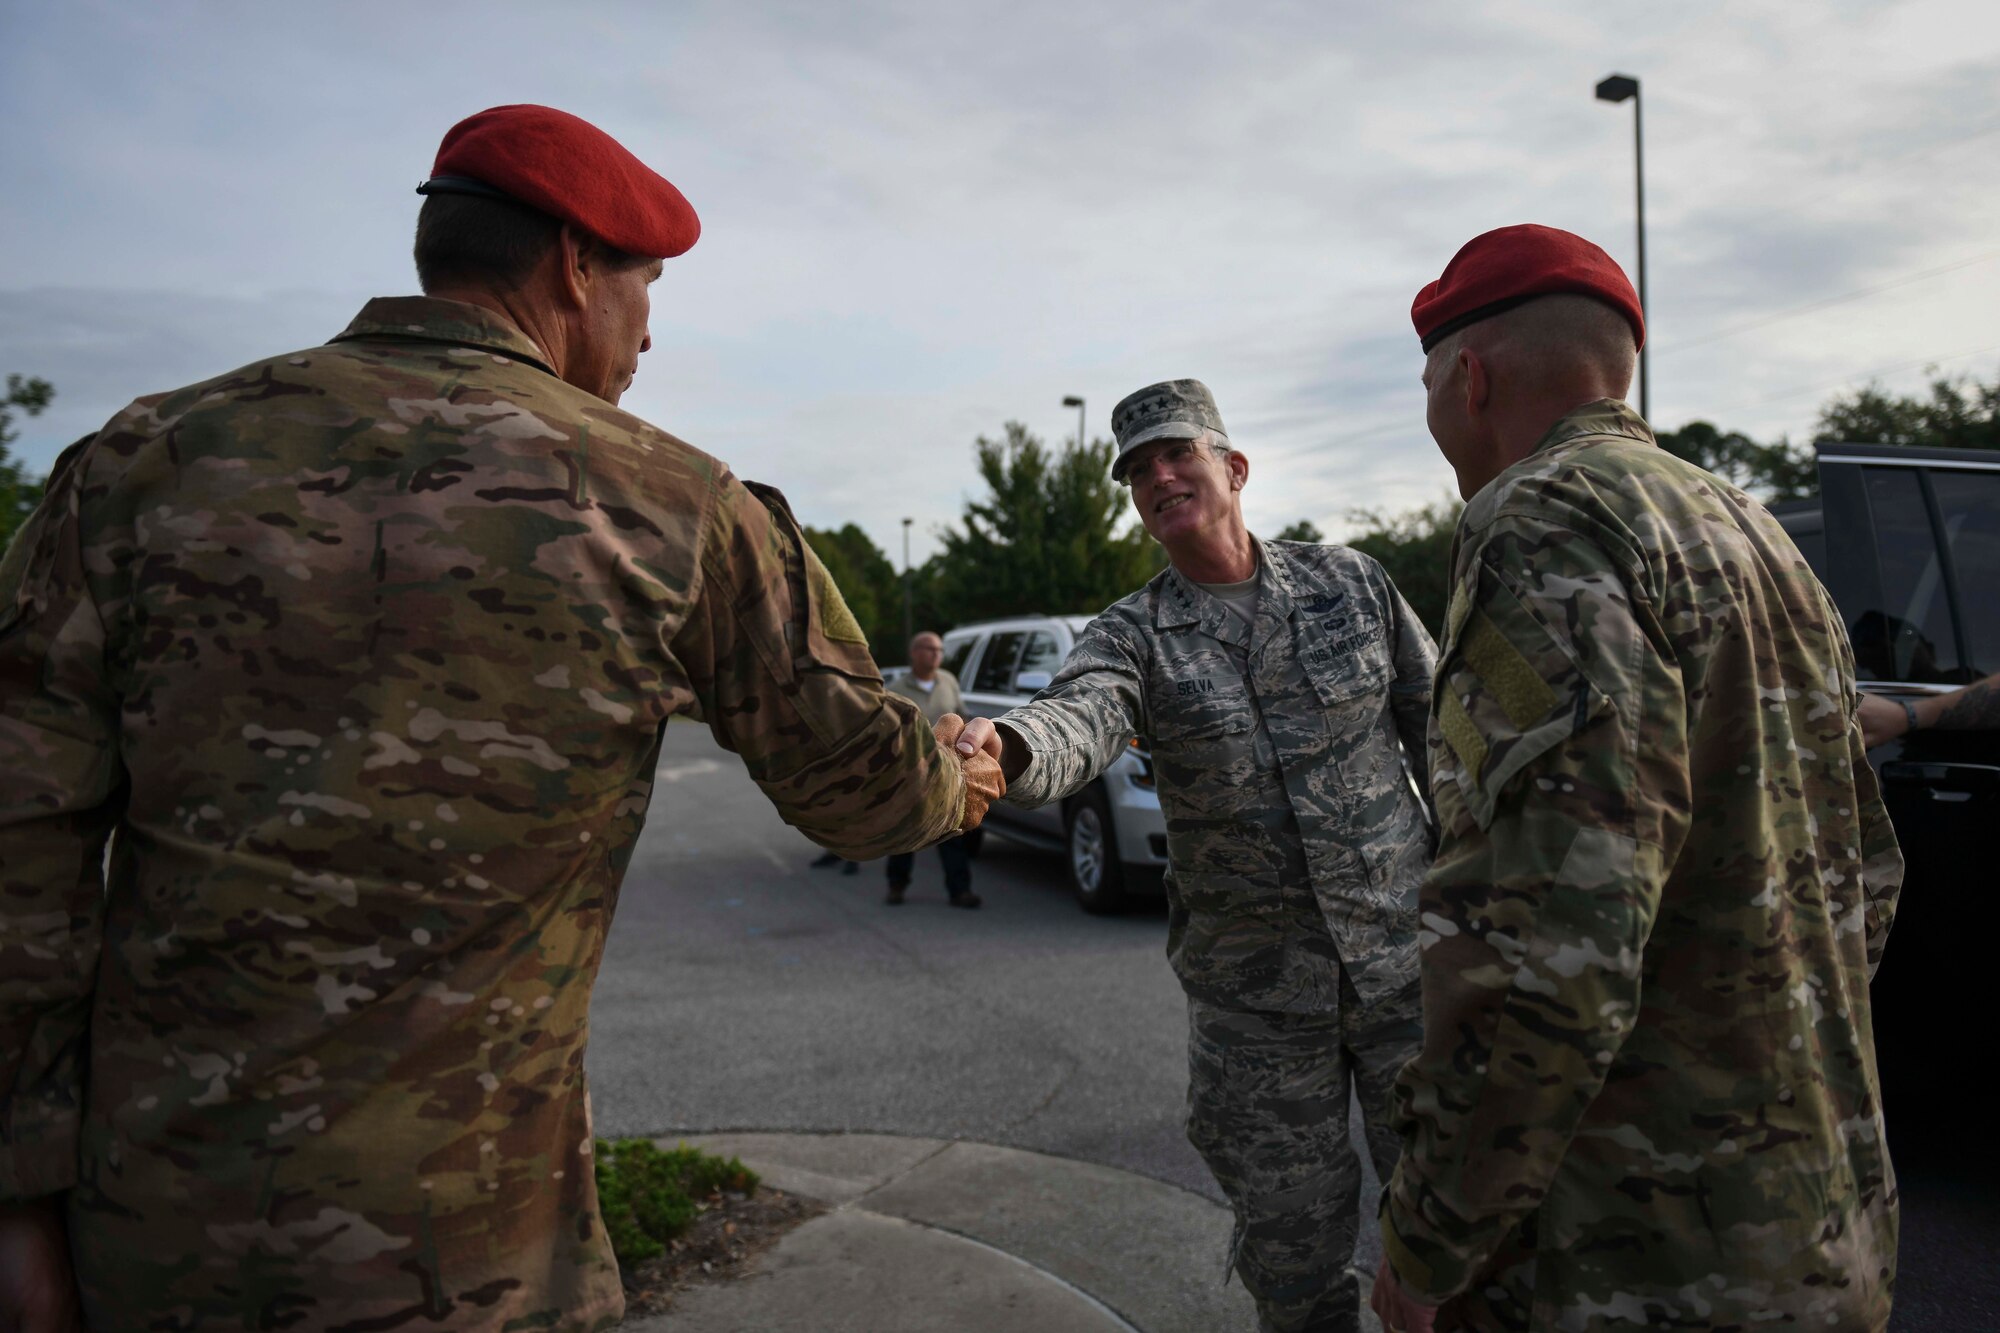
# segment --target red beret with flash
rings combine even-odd
[[[1412,320],[1426,352],[1452,333],[1541,296],[1566,293],[1592,297],[1617,309],[1631,326],[1638,346],[1645,344],[1644,318],[1639,299],[1623,270],[1600,247],[1572,233],[1540,225],[1524,224],[1489,231],[1466,243],[1450,261],[1440,278],[1421,289],[1412,306]]]
[[[543,105],[517,104],[491,108],[464,119],[450,129],[440,145],[431,179],[418,187],[419,194],[458,193],[512,200],[574,225],[616,249],[645,258],[680,256],[696,242],[700,229],[698,216],[680,192],[606,133],[576,116]]]

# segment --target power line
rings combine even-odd
[[[1913,168],[2000,131],[2000,117],[1962,134],[1901,158],[1884,172],[1831,185],[1806,199],[1759,211],[1765,217],[1818,212],[1821,203],[1865,187],[1880,189],[1885,181],[1903,176]],[[1659,352],[1664,357],[1709,342],[1720,340],[1793,316],[1917,282],[1994,258],[2000,251],[1995,251],[1838,296],[1811,302],[1708,333],[1689,340],[1670,343]]]
[[[2000,131],[2000,117],[1958,136],[1934,143],[1916,152],[1901,154],[1895,163],[1884,171],[1831,184],[1810,196],[1775,207],[1766,207],[1758,211],[1765,217],[1810,213],[1816,214],[1821,204],[1864,188],[1878,189],[1887,181],[1903,176],[1913,168],[1927,164],[1938,157]],[[1735,191],[1730,189],[1718,190],[1711,188],[1706,192],[1712,196],[1718,193],[1734,195]]]
[[[1856,290],[1792,307],[1721,329],[1693,339],[1672,344],[1661,351],[1661,355],[1669,355],[1733,336],[1799,315],[1937,277],[2000,257],[2000,248],[1976,256]]]
[[[1757,407],[1831,387],[1841,386],[1920,366],[1938,366],[1954,361],[1989,353],[2000,352],[2000,343],[1942,356],[1928,356],[1814,383],[1753,400],[1744,400],[1715,409],[1717,414]]]

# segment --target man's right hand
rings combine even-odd
[[[1900,703],[1864,692],[1860,698],[1857,716],[1863,733],[1865,747],[1872,749],[1904,734],[1908,728],[1908,717]]]
[[[974,748],[983,750],[1000,762],[1004,778],[1010,782],[1027,769],[1031,756],[1018,734],[1010,729],[1002,729],[990,719],[976,716],[968,722],[958,744],[961,755],[970,754]]]
[[[966,785],[965,809],[959,832],[964,833],[978,827],[991,804],[1005,793],[1006,785],[998,759],[1000,742],[990,722],[980,718],[969,724],[955,714],[945,714],[934,725],[934,734],[940,746],[949,750],[961,761]]]

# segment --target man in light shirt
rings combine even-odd
[[[941,667],[943,647],[940,635],[926,630],[914,636],[909,644],[910,672],[886,686],[892,692],[901,694],[915,702],[927,720],[934,720],[948,713],[959,713],[961,706],[959,683],[954,673]],[[978,909],[982,900],[970,890],[970,851],[966,839],[958,836],[937,844],[951,906]],[[910,881],[915,853],[891,854],[887,862],[888,893],[885,901],[890,905],[902,905]]]

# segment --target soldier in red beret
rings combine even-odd
[[[1869,1021],[1868,987],[1892,920],[1902,862],[1856,726],[1855,671],[1842,625],[1791,539],[1757,500],[1659,447],[1624,399],[1646,328],[1630,283],[1598,246],[1555,228],[1519,225],[1474,238],[1414,301],[1431,429],[1468,502],[1456,532],[1452,591],[1432,713],[1430,780],[1442,844],[1420,893],[1425,1044],[1398,1081],[1404,1152],[1382,1198],[1384,1256],[1372,1302],[1390,1331],[1818,1327],[1878,1331],[1888,1320],[1898,1224]]]
[[[913,703],[885,693],[861,632],[780,496],[616,406],[648,344],[649,285],[700,230],[682,194],[593,125],[542,106],[482,111],[451,130],[423,190],[414,254],[423,296],[372,300],[335,340],[136,403],[65,453],[0,570],[0,1327],[73,1328],[137,1328],[596,1330],[619,1322],[624,1297],[594,1185],[584,1062],[590,993],[668,718],[699,717],[745,765],[786,820],[839,854],[860,860],[924,847],[974,827],[1002,783],[990,756],[956,754],[958,718],[927,726]]]

